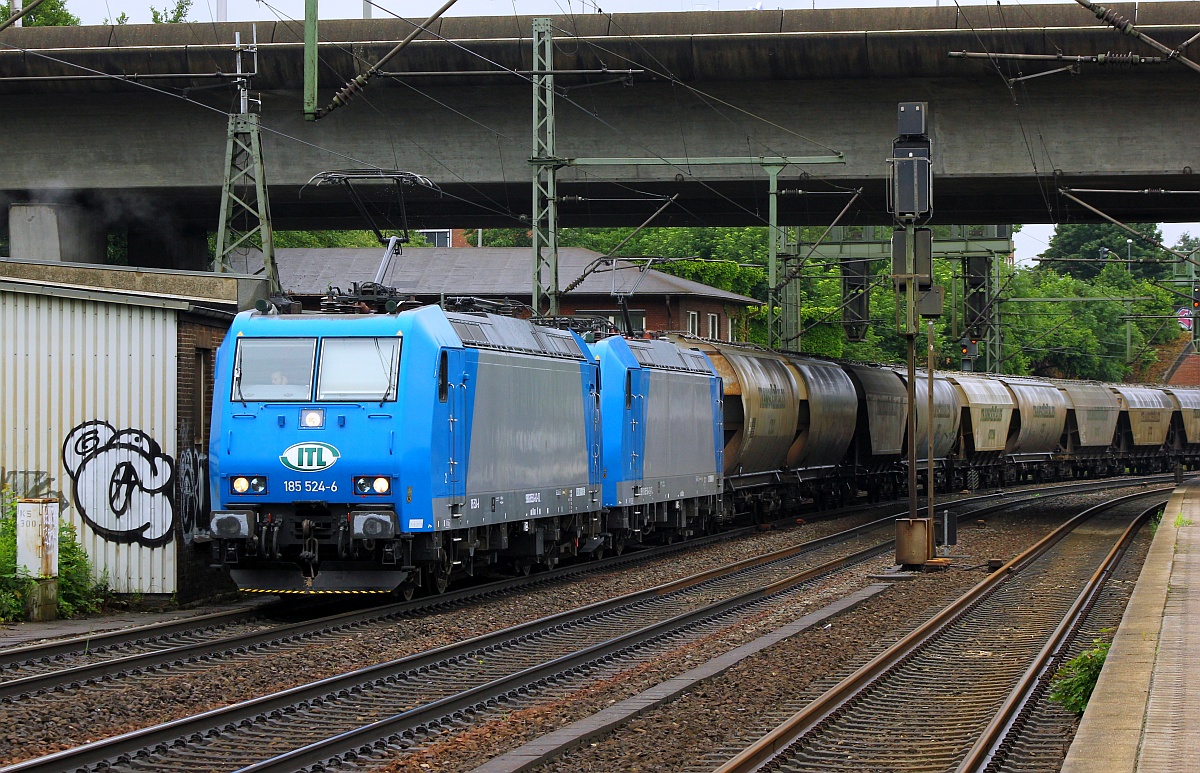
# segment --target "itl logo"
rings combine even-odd
[[[279,457],[281,463],[289,469],[304,472],[311,472],[325,470],[332,466],[340,456],[340,452],[333,446],[325,443],[309,442],[292,445],[286,449]]]

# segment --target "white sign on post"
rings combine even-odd
[[[59,506],[56,499],[24,499],[17,502],[17,571],[27,573],[31,576],[44,578],[57,577],[58,567]]]

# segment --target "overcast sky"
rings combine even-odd
[[[459,0],[445,15],[451,16],[544,15],[562,16],[597,12],[597,6],[607,13],[663,11],[832,8],[952,5],[950,1],[932,0],[926,3],[872,0],[713,0]],[[68,9],[86,24],[100,24],[125,12],[131,23],[150,23],[150,6],[169,8],[176,0],[66,0]],[[234,21],[303,19],[305,0],[227,0],[227,19]],[[370,12],[375,19],[402,15],[408,18],[426,18],[439,8],[444,0],[377,0]],[[1053,232],[1053,225],[1027,225],[1015,238],[1018,262],[1026,262],[1045,250]],[[364,0],[319,0],[319,15],[321,19],[364,18]],[[188,20],[201,24],[217,18],[217,0],[194,0]],[[1164,224],[1164,243],[1174,245],[1182,233],[1200,234],[1200,224]],[[959,6],[995,5],[996,0],[960,0]],[[1065,2],[1061,0],[1022,0],[1006,3],[1018,8],[1022,5],[1043,2]],[[1081,22],[1089,19],[1088,11],[1080,7]]]

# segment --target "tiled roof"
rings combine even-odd
[[[394,259],[382,283],[408,294],[423,296],[527,297],[531,295],[532,257],[530,248],[484,248],[410,248]],[[286,248],[276,250],[282,289],[300,295],[322,295],[331,284],[345,290],[353,282],[374,281],[384,249]],[[747,305],[759,305],[760,301],[650,269],[637,287],[637,296],[688,295]],[[617,271],[606,266],[586,278],[571,294],[595,296],[630,292],[640,273],[635,264],[617,260]],[[574,281],[600,253],[581,248],[559,248],[559,285],[564,288]]]

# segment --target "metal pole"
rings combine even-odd
[[[905,334],[907,345],[908,405],[908,484],[909,518],[918,518],[918,495],[917,484],[915,384],[916,380],[916,348],[915,270],[914,262],[915,248],[915,231],[913,222],[910,220],[905,223],[905,272],[907,276],[905,290]]]
[[[318,42],[318,0],[305,0],[304,73],[304,116],[306,121],[315,121],[317,117]]]
[[[778,186],[778,174],[784,167],[775,165],[767,165],[763,167],[769,174],[769,229],[768,254],[769,284],[767,317],[768,329],[768,348],[775,349],[780,337],[777,328],[778,313],[777,308],[779,297],[777,288],[778,278],[778,268],[777,263],[778,253],[777,212]]]
[[[927,325],[927,352],[928,372],[927,376],[928,396],[927,441],[927,485],[926,489],[930,539],[932,540],[935,515],[934,509],[935,505],[934,496],[935,491],[933,463],[934,457],[934,380],[935,358],[935,337],[933,320],[928,320]],[[933,555],[931,542],[929,554]]]

